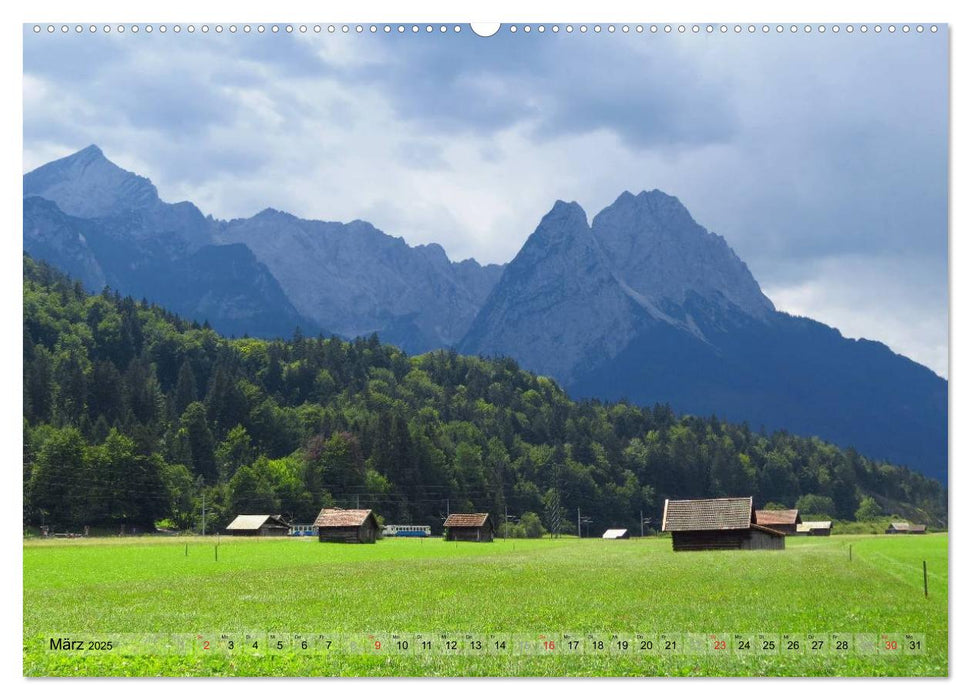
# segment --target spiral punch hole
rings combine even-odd
[[[717,34],[803,34],[911,34],[938,33],[939,25],[907,24],[783,25],[668,24],[654,25],[607,24],[575,25],[509,24],[504,30],[510,34],[534,34],[557,33],[602,34],[659,33],[703,36]],[[229,25],[130,24],[106,25],[33,24],[27,26],[33,34],[63,35],[91,33],[114,34],[122,35],[184,33],[195,34],[252,33],[295,34],[322,33],[325,26],[327,33],[360,34],[396,33],[403,34],[435,34],[462,33],[462,25],[374,25],[319,24]],[[477,23],[467,25],[472,33],[479,37],[487,38],[497,35],[504,27],[501,23]]]

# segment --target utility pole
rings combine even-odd
[[[578,507],[577,510],[577,518],[578,534],[578,538],[582,538],[581,523],[580,507]]]
[[[508,511],[508,505],[505,505],[504,514],[504,521],[503,536],[504,542],[507,538],[508,532],[508,524],[509,520]]]
[[[446,499],[446,508],[447,516],[450,515],[450,510],[449,499]]]
[[[360,496],[358,493],[356,496],[356,509],[360,509]]]
[[[202,535],[205,536],[206,532],[206,522],[205,499],[205,491],[203,491],[202,512]]]
[[[640,514],[640,532],[642,539],[644,536],[644,521],[643,512],[641,509]]]

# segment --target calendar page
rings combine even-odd
[[[647,6],[621,22],[207,22],[29,21],[23,25],[23,418],[23,676],[396,676],[401,677],[948,676],[948,398],[949,24],[929,22],[651,22]]]

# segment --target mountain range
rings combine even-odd
[[[657,190],[624,194],[591,220],[577,203],[557,202],[511,262],[504,266],[450,261],[440,245],[410,246],[364,222],[312,222],[269,208],[248,219],[218,220],[202,214],[191,202],[163,203],[151,181],[113,165],[95,145],[24,175],[24,249],[98,290],[105,286],[151,300],[231,335],[289,336],[295,328],[352,337],[373,333],[413,354],[450,346],[464,353],[513,357],[526,369],[553,377],[575,396],[649,404],[664,401],[680,412],[718,416],[760,427],[818,436],[875,457],[907,465],[944,482],[947,477],[947,381],[877,341],[848,339],[824,324],[778,311],[724,239],[700,226],[678,199]]]
[[[480,265],[474,260],[451,262],[440,245],[411,246],[361,220],[347,223],[308,221],[269,208],[250,218],[224,221],[205,216],[191,202],[164,203],[151,181],[112,164],[94,144],[70,156],[42,166],[24,176],[24,250],[79,278],[89,289],[99,290],[106,285],[137,297],[144,297],[190,318],[209,321],[216,330],[229,335],[290,336],[298,324],[305,333],[326,332],[348,337],[379,333],[383,339],[414,353],[458,343],[501,274],[501,265]]]

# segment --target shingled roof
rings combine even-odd
[[[662,524],[662,530],[667,532],[713,530],[749,529],[752,525],[754,520],[752,497],[703,499],[693,500],[666,500]]]
[[[444,522],[444,527],[481,527],[485,525],[489,518],[489,513],[451,513]]]
[[[805,521],[797,525],[797,532],[808,532],[819,529],[828,530],[832,528],[832,521]]]
[[[314,526],[321,527],[357,527],[363,524],[369,516],[373,518],[371,509],[344,509],[324,508],[319,514],[314,522]]]
[[[778,510],[755,510],[755,522],[762,525],[771,527],[773,525],[795,525],[801,522],[798,509],[780,509]]]

